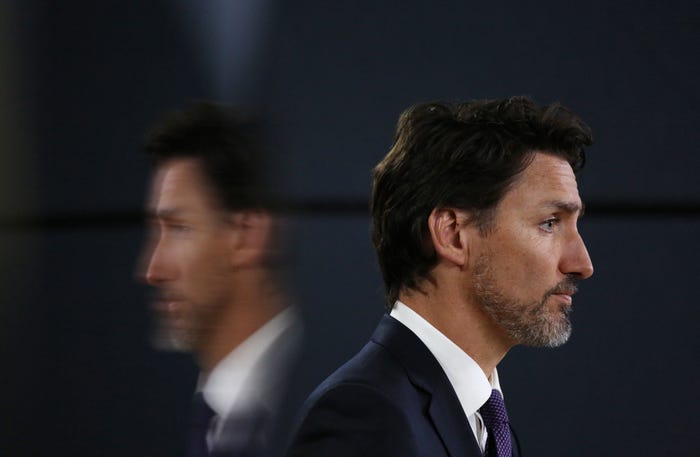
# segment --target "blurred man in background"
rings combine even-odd
[[[583,209],[574,173],[584,165],[584,148],[592,142],[588,126],[561,105],[540,107],[525,97],[504,100],[478,101],[463,104],[431,103],[409,108],[399,119],[394,146],[374,171],[372,202],[373,239],[384,278],[390,315],[384,316],[367,346],[321,385],[310,397],[289,455],[295,457],[350,456],[417,456],[508,457],[521,455],[508,420],[496,366],[514,345],[559,346],[568,339],[571,329],[569,315],[577,283],[593,274],[592,263],[576,226]]]
[[[228,107],[207,103],[200,103],[169,116],[152,130],[145,146],[155,166],[148,206],[151,234],[140,272],[143,279],[155,289],[154,307],[160,322],[156,337],[158,346],[193,352],[201,371],[194,399],[188,456],[266,456],[282,438],[278,435],[280,403],[288,385],[289,373],[299,349],[300,321],[283,285],[282,255],[283,233],[266,176],[267,172],[259,125]]]

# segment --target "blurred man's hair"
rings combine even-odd
[[[150,155],[157,166],[168,160],[178,158],[190,158],[199,160],[204,173],[225,209],[232,210],[256,208],[269,208],[274,204],[268,180],[269,164],[266,160],[268,156],[263,149],[262,128],[260,121],[252,117],[245,116],[230,106],[208,102],[195,102],[185,109],[169,113],[165,118],[150,131],[146,138],[145,149]]]
[[[482,100],[456,104],[437,102],[416,105],[403,112],[398,121],[394,144],[386,157],[375,167],[371,201],[372,235],[386,289],[387,306],[391,308],[404,288],[418,288],[418,282],[438,263],[428,232],[428,218],[433,209],[443,207],[464,209],[470,213],[470,222],[478,226],[482,235],[487,235],[491,229],[496,206],[538,151],[566,159],[576,173],[583,167],[585,160],[584,147],[592,144],[592,135],[587,125],[572,112],[558,103],[540,107],[527,97],[514,97],[502,100]]]

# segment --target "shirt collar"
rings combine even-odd
[[[473,359],[453,342],[421,316],[401,301],[396,301],[390,315],[411,330],[426,346],[437,360],[447,376],[467,417],[472,416],[489,398],[493,389],[501,390],[497,370],[492,373],[489,380],[480,367]]]
[[[264,379],[259,379],[266,369],[264,365],[265,354],[280,336],[298,320],[297,311],[292,307],[288,307],[270,320],[234,349],[216,365],[206,378],[200,376],[199,387],[211,408],[221,417],[226,416],[233,410],[243,410],[250,404],[264,399],[264,394],[266,383]]]

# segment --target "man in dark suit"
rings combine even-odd
[[[578,282],[592,275],[592,264],[576,226],[583,209],[574,174],[584,165],[584,148],[592,142],[589,127],[562,105],[538,106],[528,98],[517,97],[505,100],[475,101],[462,104],[431,103],[414,106],[401,114],[393,147],[374,171],[372,202],[373,238],[385,282],[390,315],[384,316],[367,346],[316,389],[303,410],[300,425],[287,454],[291,457],[350,456],[520,456],[520,450],[509,423],[496,366],[514,344],[555,347],[566,342],[571,330],[569,314]]]
[[[279,419],[287,415],[281,406],[284,399],[293,405],[288,395],[292,368],[300,347],[300,320],[297,310],[292,307],[282,278],[282,230],[267,174],[266,157],[257,123],[228,107],[209,103],[200,103],[169,116],[152,130],[145,147],[156,165],[148,206],[150,218],[151,237],[140,273],[143,279],[156,289],[155,310],[160,318],[158,345],[193,352],[201,371],[194,399],[188,456],[253,456],[272,455],[284,429]]]

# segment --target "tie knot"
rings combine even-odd
[[[194,396],[192,406],[192,426],[205,431],[208,427],[210,422],[216,413],[209,405],[204,398],[202,392],[197,392]]]
[[[484,405],[480,409],[480,414],[488,430],[499,424],[506,424],[509,422],[503,398],[499,390],[493,389],[490,397]]]

